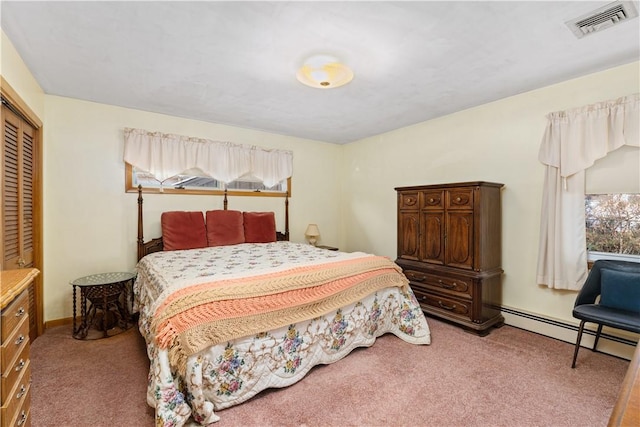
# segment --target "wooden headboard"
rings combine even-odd
[[[145,255],[163,250],[163,241],[162,237],[152,239],[146,242],[144,241],[143,230],[143,207],[142,186],[138,185],[138,205],[137,254],[137,258],[138,262]],[[285,232],[276,232],[276,237],[278,241],[289,241],[289,207],[288,194],[285,197]],[[225,189],[223,205],[226,211],[228,207],[227,191]]]

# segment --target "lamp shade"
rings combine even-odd
[[[319,229],[317,225],[315,224],[309,224],[305,232],[305,235],[309,237],[316,237],[320,235]]]
[[[316,88],[326,89],[335,88],[349,83],[353,78],[353,73],[350,68],[343,64],[339,63],[337,59],[331,56],[325,55],[317,55],[308,59],[301,68],[297,71],[297,79],[304,84]]]

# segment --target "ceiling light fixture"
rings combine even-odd
[[[297,79],[302,83],[308,86],[316,88],[327,89],[339,87],[349,83],[353,78],[353,73],[351,69],[345,65],[340,63],[337,58],[327,55],[316,55],[306,60],[304,64],[297,72]]]

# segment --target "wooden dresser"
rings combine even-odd
[[[398,206],[397,219],[398,235],[397,264],[402,267],[421,306],[426,313],[454,322],[472,332],[485,336],[493,326],[502,326],[504,319],[500,312],[501,286],[501,193],[502,184],[479,181],[438,185],[431,185],[396,188]]]
[[[1,426],[30,426],[29,414],[30,406],[30,370],[29,349],[30,345],[29,334],[29,304],[28,289],[34,279],[39,273],[38,269],[30,268],[31,269],[10,270],[2,271],[0,280],[1,338],[0,368],[1,374]]]

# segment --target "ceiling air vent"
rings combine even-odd
[[[638,13],[632,1],[617,1],[572,20],[566,22],[566,24],[573,33],[579,38],[608,28],[638,16]]]

